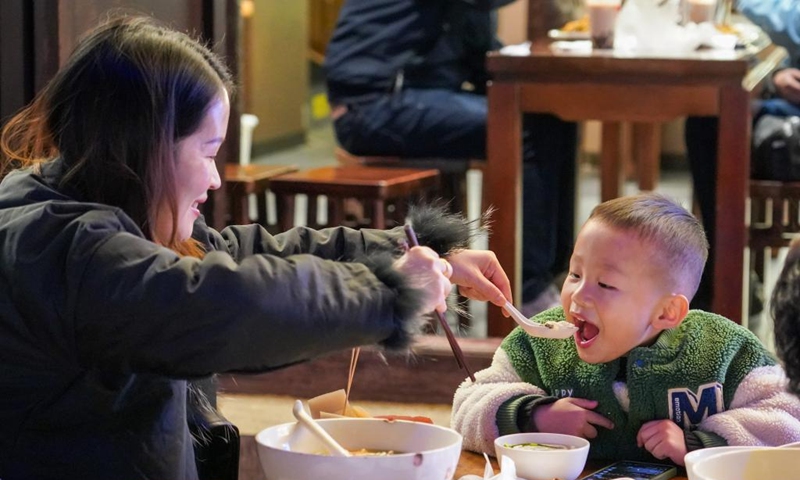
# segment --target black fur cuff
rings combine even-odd
[[[461,214],[449,213],[445,203],[439,202],[429,205],[422,205],[412,206],[409,212],[407,221],[413,227],[420,245],[429,247],[441,255],[445,255],[455,250],[468,248],[473,237],[488,229],[488,220],[491,212],[487,211],[480,220],[469,221]]]
[[[422,290],[411,287],[406,278],[393,268],[395,257],[389,253],[381,253],[368,256],[363,262],[371,269],[376,277],[380,280],[390,289],[396,293],[394,301],[394,312],[393,316],[395,323],[394,333],[379,344],[390,350],[400,350],[407,349],[411,344],[414,336],[420,334],[426,322],[420,299],[423,294]]]

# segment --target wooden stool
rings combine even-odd
[[[289,165],[269,165],[255,164],[243,165],[228,163],[225,167],[225,177],[226,187],[232,224],[247,224],[251,223],[249,215],[249,195],[254,193],[257,197],[257,208],[258,216],[257,221],[267,229],[268,225],[267,216],[267,208],[265,195],[269,188],[271,179],[281,174],[296,172],[299,168]]]
[[[777,249],[788,246],[792,239],[800,234],[800,182],[790,182],[755,180],[750,180],[751,215],[750,224],[748,229],[749,237],[748,243],[751,253],[751,263],[763,282],[764,279],[765,249]],[[773,256],[778,252],[772,251]]]
[[[472,169],[483,169],[485,162],[481,160],[436,158],[406,158],[395,156],[358,156],[350,153],[340,147],[336,147],[335,154],[338,161],[344,165],[357,165],[373,167],[437,169],[440,174],[440,185],[436,195],[449,202],[450,211],[466,214],[467,202],[466,173]]]
[[[314,223],[316,208],[316,196],[323,195],[328,198],[328,226],[335,226],[344,224],[344,199],[358,199],[367,210],[371,210],[371,214],[367,227],[382,229],[387,228],[387,206],[391,204],[395,205],[395,213],[388,218],[399,224],[403,221],[408,200],[424,196],[438,187],[439,179],[439,171],[432,169],[411,169],[352,166],[318,168],[284,175],[271,179],[270,188],[276,195],[279,217],[278,223],[281,230],[287,230],[293,226],[295,194],[304,194],[308,195],[309,215],[309,225]]]

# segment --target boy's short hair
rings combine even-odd
[[[675,288],[691,300],[697,290],[708,254],[708,242],[701,223],[689,212],[676,201],[662,194],[649,192],[613,199],[602,203],[593,209],[589,218],[614,228],[635,233],[641,240],[651,243],[662,253],[660,261],[664,264],[664,274]]]

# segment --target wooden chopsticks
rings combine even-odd
[[[467,364],[462,351],[443,313],[437,311],[436,314],[456,359],[458,366],[466,371],[470,379],[474,382],[475,378]],[[410,246],[419,246],[418,240],[412,226],[407,223],[404,228],[408,242]]]

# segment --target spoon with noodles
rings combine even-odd
[[[505,310],[508,312],[518,325],[530,335],[536,337],[555,339],[563,339],[571,337],[579,328],[567,321],[539,323],[530,321],[518,310],[511,303],[507,301],[504,306]]]
[[[301,401],[296,399],[293,409],[293,415],[299,422],[320,440],[328,449],[332,455],[339,456],[344,456],[348,457],[353,455],[349,451],[345,449],[306,412]]]

